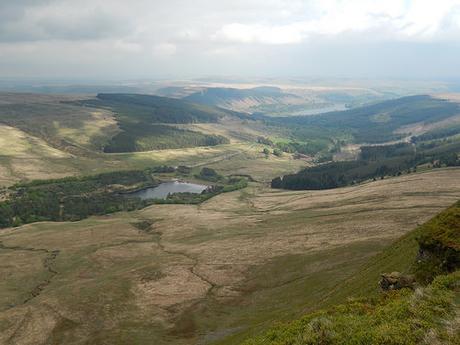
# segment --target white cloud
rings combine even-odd
[[[221,30],[218,31],[214,38],[221,39],[225,39],[231,41],[245,43],[279,44],[287,44],[300,43],[303,38],[303,30],[295,24],[291,25],[277,26],[271,26],[255,24],[256,25],[248,25],[237,23],[231,23],[233,24],[224,25]]]
[[[121,40],[117,40],[114,45],[117,50],[118,48],[118,50],[130,53],[138,53],[142,52],[143,48],[142,44]]]
[[[152,50],[154,57],[160,57],[158,58],[168,57],[173,55],[177,52],[177,48],[176,45],[169,43],[164,43],[156,45],[155,45]]]
[[[441,25],[449,20],[449,31],[460,29],[460,0],[439,0],[435,2],[423,0],[418,0],[407,3],[403,1],[389,0],[379,2],[367,0],[344,1],[330,0],[323,0],[312,4],[311,10],[317,14],[313,18],[281,25],[277,24],[255,23],[244,24],[237,22],[223,25],[212,38],[244,43],[281,44],[291,44],[300,43],[309,37],[315,35],[332,36],[347,33],[372,33],[381,32],[381,38],[399,40],[406,40],[441,39],[447,35],[446,28]],[[460,41],[460,36],[455,38]]]
[[[443,67],[443,74],[449,74],[449,68],[457,73],[460,56],[460,0],[214,0],[94,0],[47,0],[0,0],[0,74],[23,76],[36,68],[44,75],[55,75],[58,69],[67,73],[94,75],[94,71],[106,75],[154,73],[221,73],[270,71],[278,74],[289,73],[352,73],[363,70],[363,63],[355,62],[362,56],[365,63],[371,63],[369,55],[382,56],[381,63],[386,64],[391,56],[394,65],[409,64],[423,73],[427,70],[427,60],[432,64],[428,68]],[[25,55],[24,50],[34,52]],[[381,71],[381,64],[375,70]]]

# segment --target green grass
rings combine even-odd
[[[298,320],[278,326],[261,335],[255,336],[244,342],[244,345],[270,344],[275,345],[316,344],[399,344],[419,344],[430,329],[436,329],[437,337],[451,344],[459,340],[458,335],[454,340],[446,331],[444,325],[440,320],[448,320],[452,318],[453,308],[457,308],[454,301],[454,292],[458,293],[459,272],[436,278],[432,284],[421,292],[413,293],[408,290],[382,296],[376,286],[382,272],[400,271],[407,274],[421,269],[426,270],[427,265],[420,266],[420,260],[416,260],[419,249],[436,242],[441,242],[458,256],[460,203],[457,203],[401,238],[372,259],[362,268],[347,279],[328,289],[328,293],[320,297],[317,303],[324,309],[304,316]],[[358,298],[358,300],[344,305],[336,305],[352,298]],[[277,317],[280,322],[287,319],[281,312]],[[439,251],[432,255],[444,257],[444,253]],[[435,273],[439,275],[446,272],[438,269]],[[429,257],[428,261],[437,262],[435,258]]]
[[[380,345],[408,345],[429,344],[436,339],[444,344],[457,344],[460,339],[460,335],[450,333],[445,323],[452,320],[455,314],[455,295],[460,279],[460,271],[446,276],[440,276],[429,286],[414,293],[407,289],[387,294],[377,300],[355,300],[328,310],[314,313],[305,316],[299,320],[286,325],[281,325],[271,330],[264,335],[244,342],[244,345],[305,345],[328,344],[361,345],[369,344]],[[429,333],[434,333],[431,339],[427,338]]]

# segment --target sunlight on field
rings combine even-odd
[[[72,169],[65,162],[71,160],[71,155],[67,153],[51,147],[47,143],[40,139],[29,135],[15,128],[4,125],[0,125],[0,150],[1,154],[0,167],[0,185],[8,185],[19,179],[36,179],[54,177],[63,177],[72,173]]]
[[[34,155],[39,154],[45,157],[63,158],[68,156],[67,154],[59,150],[53,148],[48,145],[42,140],[28,135],[22,131],[10,126],[0,125],[0,148],[2,155],[9,156],[14,156],[31,157]]]
[[[57,132],[57,136],[65,139],[80,146],[90,149],[101,150],[102,146],[113,136],[119,131],[117,123],[113,117],[112,113],[108,111],[91,111],[91,118],[84,121],[81,128],[67,127],[65,122],[62,124],[57,121],[53,121],[53,125]]]

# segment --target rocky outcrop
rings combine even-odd
[[[380,279],[379,284],[382,290],[386,291],[391,290],[396,290],[404,288],[409,288],[413,289],[415,284],[415,278],[411,275],[405,275],[398,272],[393,272],[391,273],[386,273],[382,274]]]

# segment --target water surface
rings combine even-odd
[[[168,194],[179,193],[183,193],[185,192],[199,194],[209,187],[207,185],[203,185],[191,183],[175,181],[170,182],[164,182],[157,186],[144,189],[128,194],[131,197],[137,197],[143,200],[150,199],[167,199]]]

